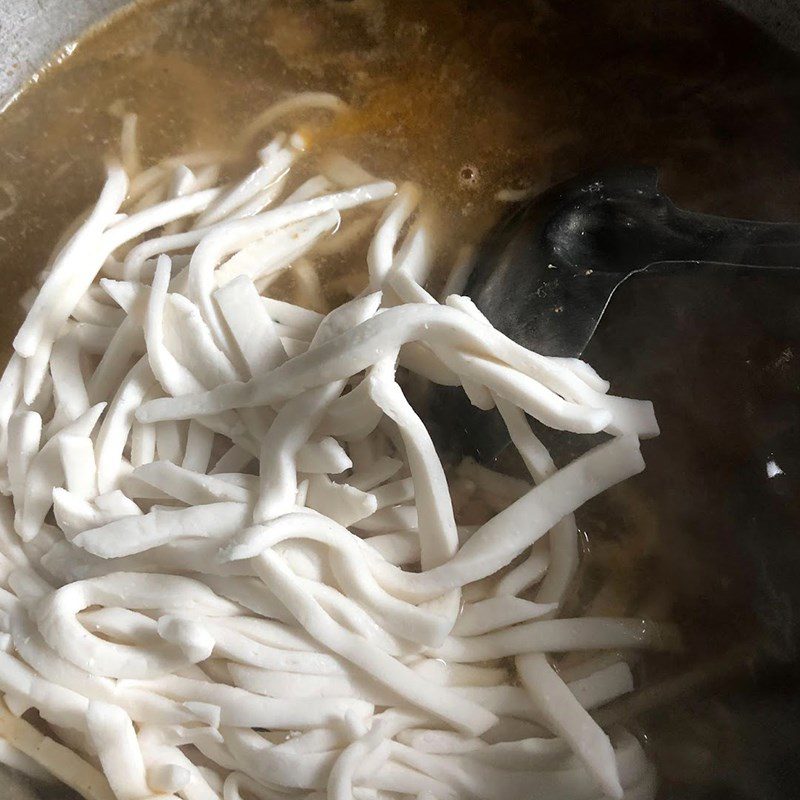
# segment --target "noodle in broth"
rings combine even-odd
[[[501,798],[540,796],[650,796],[654,775],[636,739],[621,728],[610,739],[588,713],[634,687],[626,659],[578,660],[579,678],[559,674],[546,655],[677,646],[670,626],[626,618],[562,618],[559,613],[577,567],[578,536],[573,513],[584,501],[644,468],[637,437],[658,433],[650,404],[606,396],[608,386],[584,364],[537,356],[500,335],[468,300],[453,294],[438,302],[424,287],[431,270],[430,223],[419,187],[382,180],[335,152],[318,162],[329,169],[306,178],[301,168],[308,140],[295,121],[317,108],[341,114],[342,103],[328,95],[295,95],[260,114],[242,137],[267,139],[254,169],[237,181],[219,183],[223,164],[207,152],[170,158],[143,170],[132,115],[122,121],[121,151],[96,202],[53,258],[13,344],[15,351],[1,381],[4,476],[9,649],[0,668],[11,744],[87,796],[146,797],[155,792],[233,791],[241,781],[258,798],[298,790],[340,798],[381,795]],[[470,526],[458,519],[446,474],[429,435],[400,387],[414,362],[467,390],[475,402],[499,406],[531,477],[525,481],[466,464],[456,498],[473,506]],[[324,301],[313,281],[297,280],[292,302],[261,297],[277,274],[314,262],[316,248],[351,259],[350,211],[373,227],[362,284],[351,299],[323,314],[308,308]],[[525,412],[549,426],[578,433],[608,432],[615,437],[558,471],[527,423]],[[65,728],[84,738],[66,740],[83,759],[41,758],[9,716],[31,707],[57,732]],[[191,745],[204,755],[202,764],[179,748]],[[545,545],[546,568],[529,571]],[[412,364],[400,354],[410,344],[417,348]],[[482,523],[475,524],[476,504],[486,506]]]
[[[2,382],[10,506],[6,510],[9,617],[3,736],[87,796],[278,796],[302,788],[308,796],[370,797],[387,790],[418,796],[547,796],[654,795],[654,770],[625,724],[624,706],[600,708],[632,690],[633,647],[675,647],[672,628],[623,618],[630,604],[612,581],[587,606],[570,591],[578,564],[578,533],[571,512],[592,494],[579,486],[588,474],[607,486],[641,468],[632,437],[656,432],[610,416],[605,383],[583,364],[553,366],[494,337],[453,278],[440,296],[443,275],[496,212],[495,196],[512,202],[557,176],[560,139],[513,108],[518,99],[446,36],[444,50],[428,36],[446,2],[381,18],[380,4],[271,4],[262,17],[244,4],[176,2],[116,22],[116,31],[76,54],[74,70],[7,114],[6,142],[17,148],[15,113],[36,115],[77,87],[89,97],[63,120],[62,130],[25,145],[28,161],[47,166],[70,194],[21,192],[23,168],[10,167],[0,217],[3,237],[28,248],[18,260],[20,290],[45,263],[50,274]],[[448,471],[440,464],[412,402],[418,387],[410,376],[463,387],[476,405],[500,409],[524,466],[511,477],[467,461]],[[625,436],[559,473],[527,423],[526,412],[558,428]],[[6,226],[28,224],[60,225],[94,194],[98,150],[117,146],[122,169],[113,166],[93,219],[76,222],[48,264],[42,241]],[[458,109],[470,91],[487,98],[492,131]],[[239,46],[230,59],[228,26],[239,24],[268,54]],[[380,46],[393,30],[391,50],[412,52],[426,67],[403,69]],[[443,148],[437,118],[463,128]],[[177,32],[179,56],[159,46],[166,31]],[[186,582],[136,577],[175,573]],[[649,601],[658,620],[670,604]]]

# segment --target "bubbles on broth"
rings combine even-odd
[[[459,185],[464,188],[476,190],[480,185],[480,173],[477,167],[471,164],[465,164],[460,169],[458,175],[459,181]]]

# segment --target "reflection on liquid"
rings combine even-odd
[[[770,458],[766,464],[766,473],[768,478],[773,478],[785,474],[783,469],[777,464],[774,458]]]
[[[595,507],[606,528],[595,527],[593,544],[605,570],[617,570],[618,580],[631,590],[655,592],[669,586],[669,614],[682,621],[687,639],[686,670],[707,667],[709,674],[677,695],[673,704],[642,719],[664,772],[675,783],[668,797],[780,798],[792,796],[800,778],[792,753],[800,732],[797,647],[800,642],[800,503],[800,364],[793,353],[800,336],[800,275],[753,273],[671,277],[642,276],[622,286],[586,355],[622,392],[654,399],[662,431],[661,438],[645,444],[647,472],[609,496],[609,508]],[[653,663],[645,665],[646,680],[656,682],[685,668]],[[645,526],[635,515],[646,507]],[[610,529],[607,521],[616,519],[620,526]]]

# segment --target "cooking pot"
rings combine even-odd
[[[69,52],[73,42],[79,39],[83,32],[128,5],[127,0],[0,0],[0,107],[13,98],[28,78],[49,61]],[[782,753],[797,751],[785,747],[781,750],[774,746],[777,739],[794,737],[797,742],[800,725],[800,694],[793,688],[788,692],[750,695],[739,700],[736,712],[746,716],[753,710],[747,704],[758,703],[768,718],[774,721],[772,735],[763,736],[760,745],[747,761],[749,765],[730,780],[736,785],[736,798],[744,800],[759,798],[780,800],[800,794],[800,778],[796,764],[793,769],[780,761]],[[730,4],[785,47],[800,52],[800,6],[796,0],[727,0]],[[0,773],[0,795],[11,800],[32,800],[36,798],[65,798],[70,794],[59,787],[47,789],[33,784],[14,773]],[[694,794],[684,788],[668,797],[727,800],[733,797],[729,786],[717,790],[705,788]],[[648,381],[653,382],[653,376],[641,375],[642,393],[647,394]],[[653,351],[653,363],[658,361],[658,351]],[[759,731],[765,731],[762,719]],[[687,297],[687,306],[694,302]]]
[[[129,4],[128,0],[3,0],[0,18],[0,105],[8,100],[32,74],[80,36],[89,27]],[[783,44],[791,49],[800,50],[800,8],[794,0],[726,0],[729,4],[754,21]]]

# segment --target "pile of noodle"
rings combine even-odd
[[[340,113],[342,102],[325,94],[293,96],[262,114],[243,138],[266,141],[254,170],[237,182],[224,182],[221,153],[196,153],[141,168],[133,116],[124,120],[121,162],[112,164],[96,205],[69,232],[43,274],[0,384],[0,754],[13,767],[56,776],[90,799],[181,798],[186,800],[403,798],[499,800],[653,798],[656,776],[638,740],[622,726],[603,731],[591,713],[633,689],[631,665],[635,650],[675,646],[674,630],[642,619],[563,616],[580,557],[574,513],[584,502],[643,469],[638,439],[658,433],[650,404],[607,395],[608,384],[581,361],[543,357],[524,349],[494,329],[467,298],[451,294],[439,302],[424,289],[434,252],[419,187],[377,179],[343,157],[328,157],[310,178],[303,138],[287,125],[304,112]],[[525,481],[467,462],[447,474],[424,425],[403,391],[411,376],[463,389],[475,406],[498,409],[530,475]],[[529,416],[552,428],[580,434],[607,433],[606,442],[559,470],[529,425]],[[334,254],[359,275],[365,239],[371,236],[363,279],[348,302],[328,310],[315,265]],[[269,297],[270,287],[288,269],[294,278],[294,303]]]

